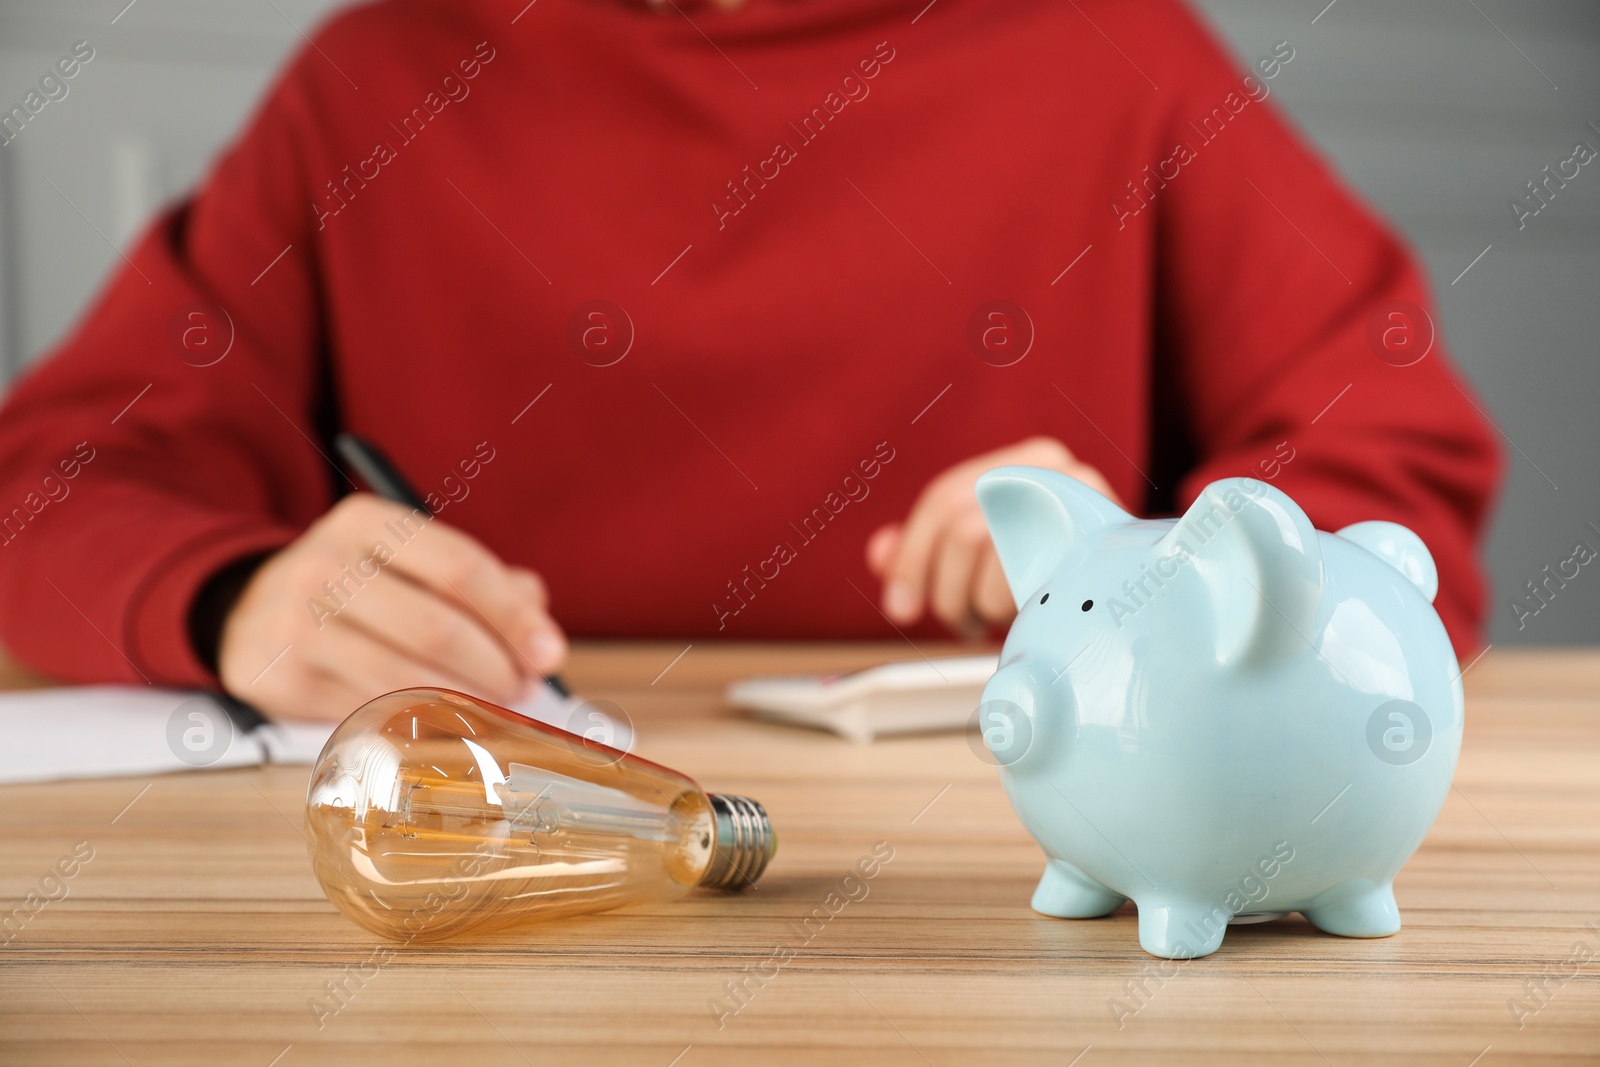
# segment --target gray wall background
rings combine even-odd
[[[1545,568],[1568,558],[1579,539],[1599,548],[1600,482],[1600,358],[1600,160],[1588,165],[1520,233],[1507,201],[1581,139],[1600,149],[1600,2],[1588,0],[1195,0],[1242,58],[1265,54],[1281,39],[1296,47],[1296,60],[1272,83],[1273,95],[1357,188],[1411,237],[1434,279],[1446,339],[1504,437],[1511,465],[1486,553],[1495,584],[1490,640],[1496,645],[1600,643],[1600,562],[1584,569],[1520,630],[1508,602]],[[0,0],[0,101],[9,109],[75,41],[88,40],[97,50],[64,99],[47,105],[14,143],[0,150],[0,383],[38,355],[66,330],[151,210],[193,184],[242,120],[280,62],[332,0],[57,0]]]

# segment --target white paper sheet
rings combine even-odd
[[[144,775],[196,769],[217,769],[273,763],[310,765],[315,762],[337,723],[273,722],[247,732],[237,728],[218,702],[207,693],[147,687],[87,686],[0,693],[0,784],[81,778]],[[611,724],[612,745],[626,750],[633,743],[630,729],[603,711],[576,698],[563,698],[549,687],[540,685],[533,696],[512,709],[537,720],[582,733],[600,716]]]
[[[153,774],[205,766],[223,768],[261,764],[266,756],[259,739],[234,729],[227,714],[205,693],[145,687],[91,686],[0,693],[0,782],[22,782],[72,778]],[[176,741],[169,744],[169,729]]]

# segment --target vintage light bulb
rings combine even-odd
[[[679,896],[698,886],[734,891],[755,883],[777,848],[762,805],[747,798],[704,793],[689,777],[451,690],[420,688],[389,693],[364,705],[336,728],[314,768],[306,799],[309,849],[318,881],[334,904],[359,925],[387,938],[408,941],[438,939]]]

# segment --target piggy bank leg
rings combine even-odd
[[[1064,918],[1092,918],[1104,916],[1118,909],[1126,899],[1085,874],[1074,866],[1063,861],[1050,859],[1033,896],[1031,905],[1034,910],[1046,915]]]
[[[1348,937],[1383,937],[1396,933],[1402,925],[1391,884],[1376,884],[1369,879],[1352,879],[1320,895],[1311,906],[1302,911],[1312,924],[1322,931]]]
[[[1187,959],[1205,956],[1215,952],[1221,945],[1231,914],[1225,907],[1200,905],[1178,902],[1137,902],[1138,907],[1139,940],[1142,948],[1151,955],[1172,959]]]

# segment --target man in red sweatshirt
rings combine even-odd
[[[655,7],[630,0],[388,0],[336,16],[294,60],[198,192],[156,220],[72,335],[16,387],[0,417],[0,640],[20,659],[64,679],[223,686],[274,716],[338,717],[382,690],[439,683],[509,700],[562,660],[565,636],[910,638],[1005,624],[1012,612],[972,494],[977,473],[1000,462],[1044,464],[1078,475],[1146,515],[1178,512],[1212,479],[1251,474],[1288,492],[1324,530],[1366,519],[1393,519],[1423,536],[1442,575],[1437,605],[1460,651],[1474,646],[1484,593],[1473,555],[1498,472],[1498,450],[1441,348],[1414,261],[1289,130],[1267,97],[1295,72],[1295,41],[1237,68],[1176,0],[752,0],[735,10],[684,0]],[[433,520],[359,492],[328,458],[339,429],[373,440],[428,496]]]

